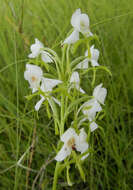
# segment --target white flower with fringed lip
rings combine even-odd
[[[91,62],[91,65],[92,67],[99,66],[98,60],[99,56],[99,50],[94,48],[94,46],[93,44],[90,48],[90,59],[88,56],[88,50],[86,50],[85,55],[87,58],[86,58],[76,66],[76,68],[83,69],[87,69],[88,67],[88,63]]]
[[[50,94],[51,91],[52,93],[53,88],[57,85],[61,83],[62,83],[62,81],[54,79],[44,78],[43,76],[42,81],[42,83],[40,88],[42,91],[42,92],[46,93],[46,96],[49,96]],[[37,102],[35,106],[35,110],[37,111],[41,108],[40,107],[45,100],[46,99],[49,101],[49,98],[46,98],[44,96],[40,95],[41,97],[41,99]],[[60,102],[55,98],[51,96],[54,101],[59,105],[60,105]]]
[[[76,71],[72,73],[70,80],[71,86],[69,90],[70,90],[70,89],[75,87],[76,89],[82,93],[86,93],[85,92],[81,87],[80,89],[80,80],[78,72],[76,72]]]
[[[52,55],[46,51],[43,50],[44,46],[36,37],[35,42],[35,43],[31,45],[31,47],[30,48],[32,53],[27,56],[30,58],[35,58],[39,56],[41,53],[41,58],[45,63],[52,62],[53,62],[52,57]]]
[[[103,106],[107,93],[107,89],[102,87],[102,82],[101,84],[96,86],[93,91],[93,97],[95,97],[90,100],[84,103],[82,106],[83,109],[82,110],[83,114],[87,117],[83,119],[80,123],[80,124],[87,119],[91,122],[90,124],[90,128],[91,132],[98,128],[98,126],[93,120],[95,119],[96,115],[96,113],[101,111],[102,109],[101,105],[99,104],[102,104]]]
[[[87,14],[81,13],[81,10],[79,9],[77,9],[73,14],[71,18],[71,25],[73,26],[74,30],[65,40],[63,43],[64,44],[72,44],[79,40],[79,32],[80,32],[85,35],[87,36],[91,36],[93,34],[90,31],[90,29],[89,18]]]
[[[64,144],[60,151],[58,153],[55,158],[55,160],[59,161],[63,161],[65,158],[71,154],[72,150],[76,150],[80,152],[81,152],[81,154],[86,152],[88,150],[89,146],[86,140],[87,139],[87,135],[82,127],[81,131],[80,129],[80,133],[78,136],[77,134],[73,128],[69,128],[61,137],[61,141],[65,143]],[[86,155],[81,158],[82,160],[86,158],[89,154]]]
[[[43,76],[43,72],[41,68],[38,66],[30,64],[26,64],[26,71],[24,73],[24,77],[26,81],[27,79],[30,85],[30,88],[32,88],[32,93],[36,92],[40,86],[40,82],[41,82]]]

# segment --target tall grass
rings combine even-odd
[[[54,128],[52,128],[52,123],[45,115],[45,108],[41,109],[39,113],[39,119],[35,116],[34,107],[35,99],[28,101],[24,97],[30,93],[27,82],[24,79],[23,75],[30,45],[36,37],[47,46],[53,48],[59,53],[60,42],[65,38],[70,28],[70,19],[72,14],[76,8],[80,8],[89,15],[91,24],[91,30],[99,36],[100,41],[99,48],[101,53],[100,58],[100,63],[107,66],[112,71],[112,78],[104,73],[98,76],[98,81],[104,78],[104,84],[108,90],[108,94],[106,102],[106,114],[104,120],[99,122],[104,131],[98,130],[92,136],[94,152],[85,163],[85,168],[87,175],[86,183],[83,183],[74,168],[71,168],[71,177],[74,184],[71,188],[67,186],[65,177],[63,175],[59,177],[58,188],[65,190],[70,189],[75,190],[79,189],[84,190],[97,190],[101,189],[110,190],[129,190],[133,189],[133,121],[133,34],[133,0],[112,0],[108,1],[104,0],[57,0],[31,0],[1,0],[0,5],[0,80],[1,78],[0,87],[0,189],[4,190],[8,189],[15,190],[33,189],[34,183],[36,182],[36,189],[43,189],[50,190],[53,179],[53,171],[55,167],[55,161],[50,161],[54,156],[54,147],[56,144],[57,136],[53,137]],[[25,156],[22,162],[22,167],[16,164],[19,159],[29,147],[32,143],[32,146]],[[34,178],[38,175],[37,182]],[[34,170],[29,170],[30,167]]]

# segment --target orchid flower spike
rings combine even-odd
[[[79,40],[79,32],[80,32],[85,35],[88,36],[94,35],[90,32],[90,27],[89,18],[87,14],[81,13],[81,10],[79,9],[77,9],[73,14],[71,18],[71,25],[73,26],[74,30],[70,35],[70,36],[67,37],[63,43],[64,44],[72,44]]]
[[[42,79],[43,73],[42,69],[38,66],[30,64],[26,64],[26,71],[24,73],[24,77],[26,81],[27,79],[30,85],[30,88],[32,88],[32,93],[36,92],[40,86],[40,83]]]
[[[86,58],[81,62],[78,64],[76,68],[83,69],[87,69],[88,67],[88,63],[91,62],[91,65],[92,67],[99,66],[98,60],[99,56],[99,50],[94,48],[94,46],[93,44],[90,48],[90,59],[88,56],[88,50],[86,50],[85,55],[87,58]]]
[[[36,37],[35,42],[35,43],[31,45],[30,50],[31,48],[31,54],[28,55],[29,58],[35,58],[39,56],[41,53],[41,58],[45,63],[52,62],[53,62],[52,57],[52,55],[51,55],[46,51],[43,50],[44,46]]]
[[[43,92],[48,94],[49,96],[50,92],[52,92],[53,88],[57,85],[61,83],[62,83],[62,81],[53,79],[45,78],[43,76],[42,81],[42,83],[40,88],[42,91]],[[37,102],[35,106],[35,110],[37,111],[41,108],[40,107],[45,100],[46,98],[44,96],[40,95],[41,97],[41,99]],[[56,98],[52,97],[53,100],[59,105],[60,105],[60,103]],[[49,101],[49,98],[46,99]]]
[[[76,87],[75,88],[82,93],[86,93],[85,92],[81,87],[80,89],[80,80],[78,72],[73,72],[70,79],[70,83],[72,84],[71,88],[72,88]]]
[[[56,161],[63,161],[65,158],[71,154],[72,150],[76,150],[80,152],[81,152],[81,154],[86,152],[88,150],[89,146],[86,140],[87,139],[87,135],[82,127],[81,131],[80,129],[80,133],[78,136],[77,134],[73,128],[69,128],[61,137],[61,141],[65,143],[64,144],[60,151],[58,153],[55,158]],[[81,158],[82,160],[86,158],[89,154],[86,155]]]

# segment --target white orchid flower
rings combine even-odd
[[[52,55],[51,55],[46,51],[43,50],[44,46],[36,37],[35,42],[35,43],[31,45],[31,47],[30,48],[32,53],[27,56],[30,58],[35,58],[39,56],[41,53],[41,57],[42,59],[45,63],[52,62],[53,62],[52,57]]]
[[[107,94],[107,89],[102,87],[103,84],[102,83],[98,85],[94,88],[93,95],[94,97],[99,103],[104,104],[105,99]]]
[[[64,144],[60,151],[58,153],[55,158],[55,160],[59,161],[63,161],[65,158],[71,154],[72,150],[76,150],[80,152],[81,152],[81,154],[86,152],[87,151],[89,146],[87,142],[86,143],[87,135],[84,130],[85,129],[81,129],[80,132],[80,133],[78,136],[77,134],[73,128],[69,128],[61,137],[61,141],[65,143]],[[81,158],[82,160],[86,158],[89,154],[86,155]]]
[[[87,14],[82,14],[80,9],[77,9],[73,14],[71,18],[71,25],[73,26],[74,30],[70,35],[70,36],[67,37],[63,43],[64,44],[72,44],[79,40],[79,32],[80,32],[85,35],[88,36],[93,35],[90,31],[90,29],[89,18]]]
[[[30,88],[32,88],[32,93],[36,92],[40,86],[40,83],[42,79],[43,73],[42,69],[38,66],[30,64],[26,64],[26,71],[24,73],[24,77],[26,81],[27,79],[30,85]]]
[[[83,104],[83,110],[82,111],[84,115],[86,115],[89,121],[93,121],[95,119],[96,113],[102,110],[102,107],[100,105],[97,101],[98,100],[95,100],[94,98],[88,101]]]
[[[45,78],[43,76],[42,81],[42,83],[40,88],[44,93],[48,93],[48,96],[51,91],[52,93],[53,88],[57,85],[61,83],[62,83],[62,81],[53,79]],[[41,97],[41,99],[37,102],[35,106],[35,110],[38,111],[40,108],[42,104],[45,100],[46,98],[44,96],[40,95]],[[52,97],[53,100],[59,105],[60,105],[60,103],[56,98]],[[49,98],[46,99],[49,101]]]
[[[101,105],[99,104],[104,104],[105,99],[107,94],[107,89],[102,87],[102,82],[101,84],[96,86],[93,91],[93,97],[95,97],[90,100],[84,103],[80,109],[82,108],[82,110],[83,114],[87,117],[83,119],[82,119],[79,124],[79,125],[87,119],[91,122],[90,125],[90,131],[93,132],[96,128],[97,130],[98,126],[94,121],[95,117],[96,117],[96,113],[101,111],[102,109]]]
[[[90,129],[90,133],[91,132],[95,131],[98,127],[98,125],[94,122],[95,116],[96,118],[96,113],[102,110],[102,108],[95,98],[92,99],[86,102],[82,105],[82,111],[85,116],[85,118],[84,118],[79,122],[78,127],[85,121],[88,120],[90,121],[90,127],[89,125]]]
[[[86,50],[85,55],[87,58],[86,58],[76,66],[76,68],[83,69],[87,69],[88,67],[88,63],[91,62],[92,67],[99,66],[98,60],[99,56],[99,50],[94,48],[94,46],[93,44],[90,48],[90,59],[88,56],[88,50]]]
[[[74,87],[82,93],[86,93],[85,92],[81,87],[80,89],[80,80],[78,72],[73,72],[70,79],[70,83],[72,84],[71,88],[75,88]]]
[[[91,122],[90,125],[90,130],[91,132],[95,131],[98,127],[98,126],[95,122]]]

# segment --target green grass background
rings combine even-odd
[[[33,43],[35,36],[47,46],[59,52],[60,41],[64,39],[71,28],[70,19],[73,12],[78,8],[89,15],[91,30],[99,36],[100,42],[99,46],[100,52],[100,64],[108,67],[113,74],[111,78],[106,74],[98,75],[99,79],[104,83],[108,90],[108,94],[105,107],[106,111],[106,116],[100,123],[105,132],[98,130],[92,135],[92,140],[94,152],[85,163],[86,183],[82,182],[77,171],[73,166],[71,169],[71,178],[74,183],[72,187],[67,186],[64,172],[60,175],[57,190],[66,190],[70,189],[75,190],[133,190],[133,93],[133,0],[18,0],[0,0],[0,190],[18,190],[31,189],[32,185],[37,173],[31,172],[28,179],[28,185],[26,188],[26,181],[27,169],[15,166],[10,169],[27,149],[33,141],[33,133],[36,126],[36,132],[35,136],[36,143],[32,161],[31,168],[35,170],[39,170],[48,158],[52,158],[54,154],[53,143],[56,147],[57,136],[53,136],[54,130],[46,116],[45,108],[41,109],[39,113],[39,120],[35,122],[34,105],[36,100],[27,101],[24,97],[30,93],[28,85],[23,76],[30,45]],[[55,160],[40,174],[35,189],[45,190],[50,190],[52,185],[54,166],[55,168]],[[28,161],[31,155],[29,152],[24,158],[23,165],[28,167]]]

